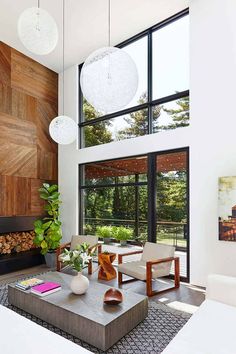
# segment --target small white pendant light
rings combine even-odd
[[[45,10],[40,7],[40,0],[38,0],[38,6],[36,7],[28,8],[22,12],[18,20],[18,35],[23,45],[31,52],[38,55],[46,55],[53,51],[57,45],[58,39],[58,30],[57,25],[53,17]]]
[[[73,119],[67,116],[63,115],[64,116],[59,116],[53,119],[50,124],[49,129],[50,136],[51,136],[53,140],[59,144],[63,145],[67,145],[73,143],[75,140],[77,136],[77,131],[78,127]]]
[[[72,143],[76,140],[78,132],[78,127],[74,120],[73,119],[69,117],[64,115],[64,102],[65,82],[64,78],[65,64],[65,0],[63,0],[63,61],[62,84],[63,85],[62,92],[62,107],[63,115],[58,116],[52,120],[49,126],[49,132],[52,139],[57,143],[63,145],[67,145]]]
[[[128,105],[135,95],[138,87],[138,73],[136,65],[131,57],[126,52],[119,48],[110,46],[111,10],[110,0],[109,0],[108,13],[109,30],[108,35],[108,46],[97,50],[90,55],[86,60],[82,68],[80,79],[81,89],[86,100],[96,109],[105,113],[110,113],[121,109]]]

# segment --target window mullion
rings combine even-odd
[[[149,104],[148,109],[148,134],[151,134],[153,130],[152,123],[152,109],[151,105],[152,99],[152,78],[153,72],[152,53],[152,31],[150,30],[148,34],[148,85],[147,89],[148,103]]]

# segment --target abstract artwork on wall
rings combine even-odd
[[[219,177],[219,190],[218,195],[219,209],[218,213],[219,219],[219,240],[228,241],[236,241],[236,176],[232,177]]]

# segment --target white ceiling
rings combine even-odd
[[[108,0],[65,0],[66,4],[65,23],[66,34],[65,39],[65,67],[83,62],[92,51],[100,47],[107,45],[108,21],[108,17],[107,10]],[[114,46],[123,41],[185,8],[189,6],[189,0],[111,0],[111,41]],[[62,35],[62,0],[41,0],[41,7],[46,9],[55,19],[58,25],[59,31],[59,42],[55,50],[47,56],[41,56],[33,55],[25,49],[19,40],[17,34],[17,20],[21,12],[28,7],[36,6],[38,0],[0,0],[0,40],[6,43],[55,71],[59,73],[62,69],[62,47],[61,43]]]

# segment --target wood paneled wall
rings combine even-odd
[[[58,106],[58,75],[52,71],[0,41],[0,216],[26,216],[41,215],[43,211],[42,207],[42,203],[38,195],[38,189],[44,181],[57,181],[57,146],[49,136],[48,129],[51,120],[57,116]]]

